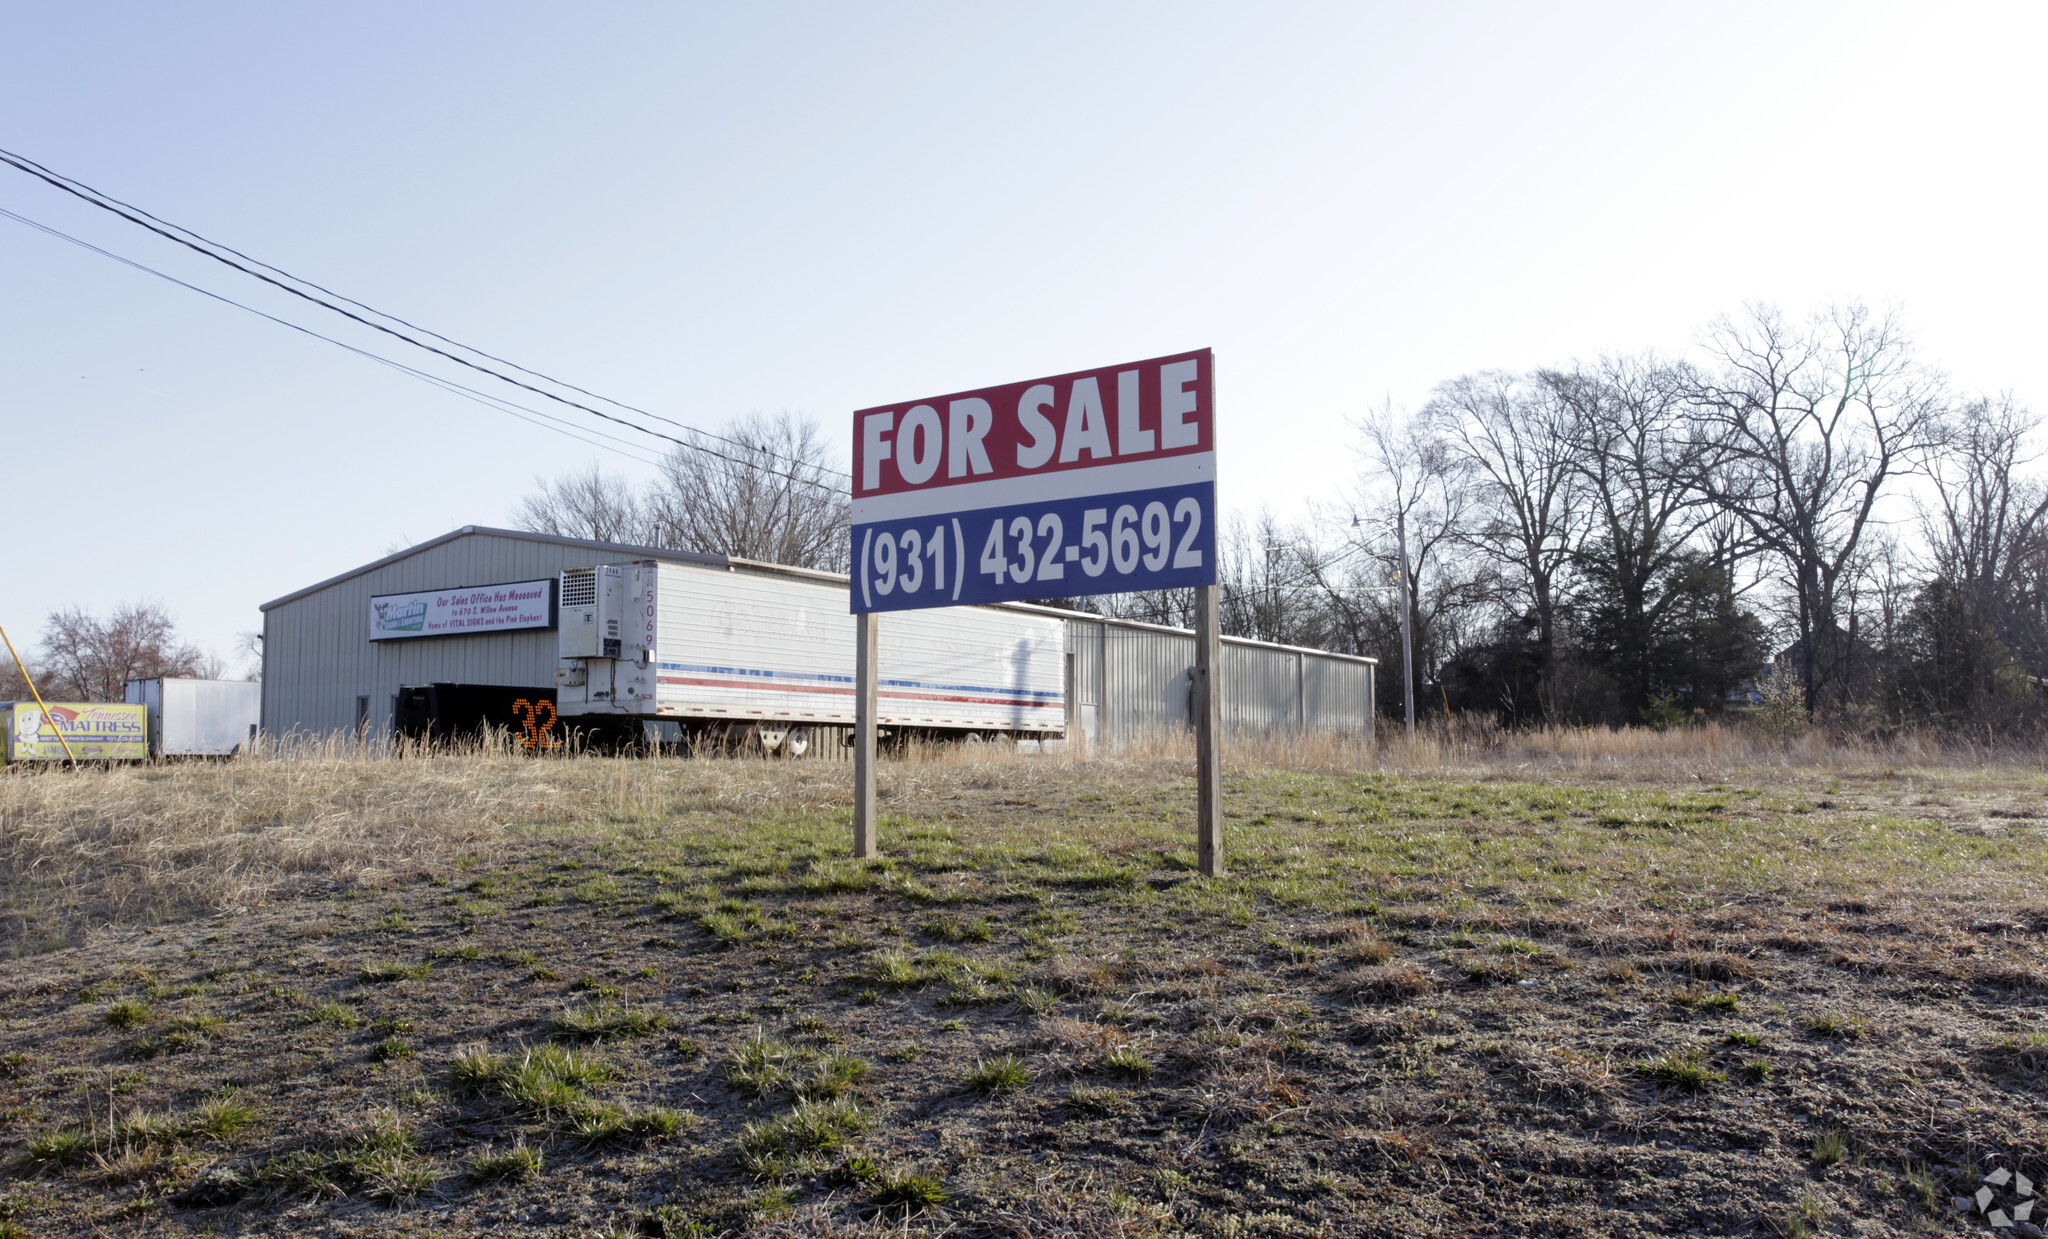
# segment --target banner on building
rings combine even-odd
[[[369,640],[376,641],[552,628],[556,626],[556,580],[543,580],[460,587],[371,597]]]

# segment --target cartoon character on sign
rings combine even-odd
[[[35,757],[38,753],[38,742],[44,721],[43,713],[37,708],[17,706],[13,714],[14,733],[13,738],[13,750],[18,757]]]
[[[383,632],[424,632],[427,607],[426,601],[419,599],[411,599],[400,602],[372,600],[373,630]]]

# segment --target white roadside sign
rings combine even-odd
[[[375,641],[553,628],[556,624],[556,580],[548,579],[375,596],[371,599],[369,640]]]

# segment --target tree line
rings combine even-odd
[[[1418,711],[1487,714],[1510,726],[1549,723],[1665,726],[1716,717],[1770,697],[1809,719],[1866,732],[1916,726],[2033,730],[2048,720],[2037,688],[2048,671],[2048,488],[2035,468],[2037,419],[2010,397],[1965,393],[1921,358],[1894,317],[1852,302],[1795,317],[1762,305],[1714,321],[1686,356],[1647,352],[1524,371],[1482,371],[1446,380],[1417,411],[1385,405],[1353,420],[1358,482],[1295,520],[1237,515],[1219,538],[1223,627],[1231,634],[1381,658],[1380,708],[1398,714],[1403,700],[1401,610],[1409,607]],[[644,492],[593,470],[544,483],[520,508],[519,522],[535,530],[845,571],[849,514],[842,478],[814,421],[787,414],[734,422],[707,452],[678,449]],[[1190,591],[1046,601],[1180,627],[1192,623]],[[1405,573],[1395,530],[1406,531]]]
[[[169,612],[158,602],[118,604],[104,619],[77,605],[48,614],[38,647],[32,651],[17,643],[16,652],[25,660],[35,688],[46,701],[85,702],[121,702],[129,679],[165,677],[226,678],[228,670],[222,660],[181,637]],[[0,701],[29,701],[33,695],[20,667],[0,650]]]
[[[1638,354],[1525,372],[1483,371],[1443,382],[1414,414],[1387,407],[1357,421],[1361,482],[1348,501],[1296,526],[1262,525],[1228,566],[1252,635],[1380,654],[1383,709],[1401,702],[1400,605],[1412,607],[1416,699],[1424,711],[1489,713],[1510,726],[1540,722],[1666,725],[1718,716],[1770,696],[1790,697],[1804,717],[1866,733],[1915,726],[2034,730],[2043,720],[2037,680],[2048,665],[2048,490],[2034,468],[2037,419],[2008,397],[1963,393],[1917,355],[1895,319],[1851,303],[1796,319],[1763,305],[1713,322],[1691,357]],[[1410,571],[1403,577],[1388,525],[1406,525]],[[1262,557],[1244,553],[1263,545],[1287,548]]]
[[[836,572],[847,571],[850,519],[848,477],[836,466],[823,431],[813,419],[786,412],[772,418],[756,414],[732,421],[716,435],[686,429],[687,446],[678,446],[664,458],[653,481],[642,489],[593,466],[552,479],[540,478],[514,513],[515,524],[530,531],[632,545],[698,552]]]

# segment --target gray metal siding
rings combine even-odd
[[[1155,728],[1186,726],[1191,716],[1189,696],[1191,681],[1188,673],[1195,655],[1192,637],[1107,624],[1102,627],[1107,642],[1104,648],[1106,731],[1112,737]]]
[[[1356,714],[1363,702],[1364,722],[1350,725],[1357,734],[1369,735],[1371,731],[1373,703],[1375,698],[1375,665],[1311,658],[1305,664],[1304,698],[1310,719],[1344,717]]]
[[[1301,721],[1298,715],[1298,657],[1289,651],[1226,644],[1222,649],[1224,691],[1223,706],[1226,725],[1234,730],[1266,732],[1300,729]]]
[[[1068,623],[1070,653],[1073,661],[1073,683],[1070,690],[1073,700],[1081,705],[1092,708],[1101,704],[1100,690],[1102,673],[1101,640],[1102,624],[1075,620]]]
[[[1109,620],[1072,618],[1067,625],[1068,651],[1075,684],[1070,696],[1070,728],[1107,744],[1155,729],[1188,727],[1191,719],[1190,686],[1195,643],[1191,632]],[[1374,660],[1231,639],[1223,643],[1221,672],[1225,726],[1230,730],[1252,732],[1313,729],[1370,737],[1372,730]]]

